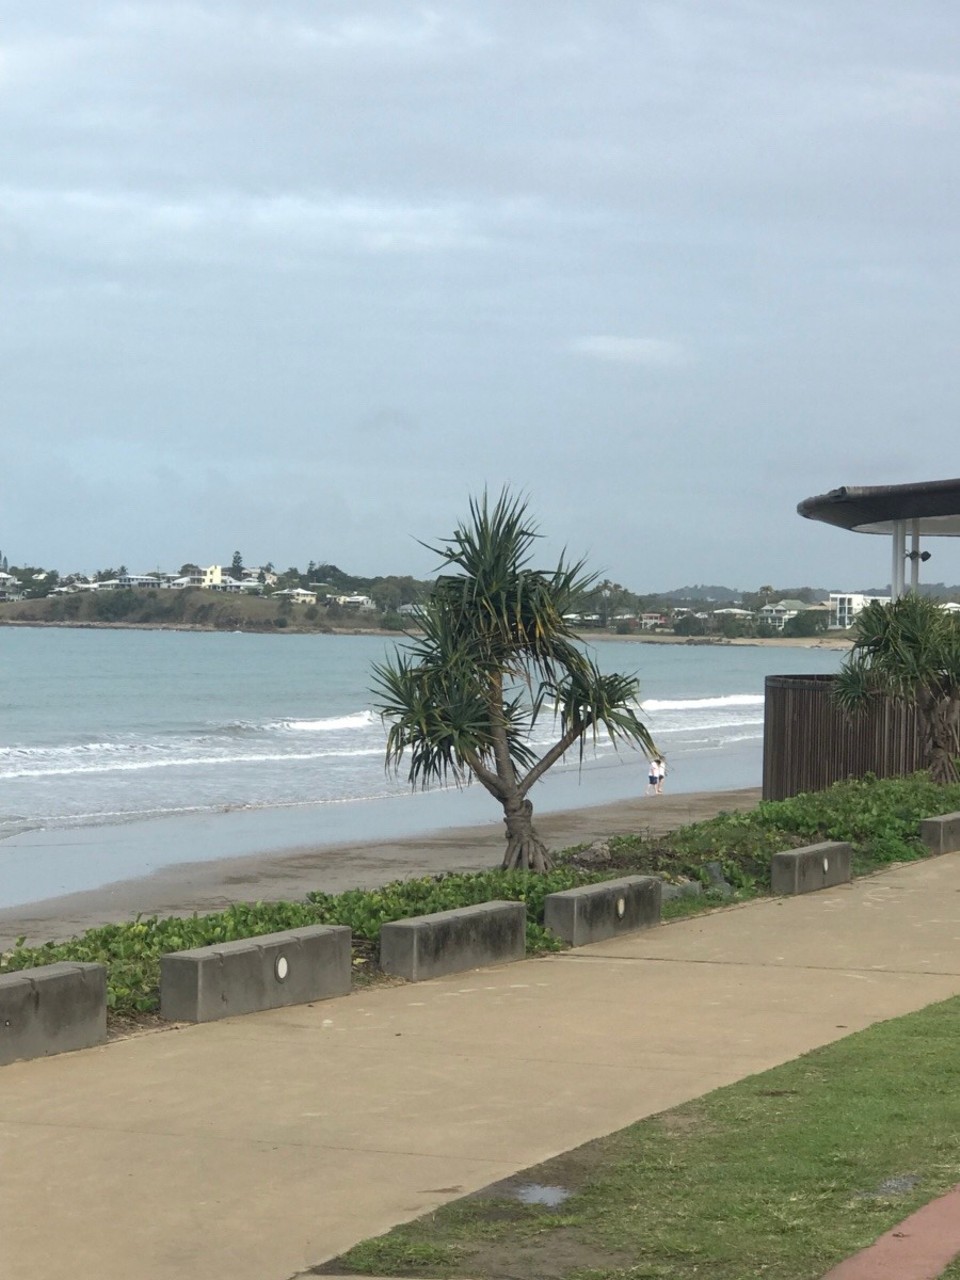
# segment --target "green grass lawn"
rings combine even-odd
[[[872,1028],[674,1110],[650,1118],[357,1247],[322,1270],[394,1275],[581,1280],[813,1280],[960,1180],[960,997]],[[519,1203],[515,1188],[529,1183],[567,1188],[573,1194],[556,1209]],[[960,1266],[944,1274],[960,1278]]]

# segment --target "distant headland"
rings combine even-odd
[[[0,554],[0,625],[109,627],[297,633],[399,633],[416,629],[418,610],[431,591],[432,582],[405,575],[366,577],[345,572],[335,565],[310,561],[304,571],[294,566],[280,572],[272,563],[248,568],[238,551],[229,566],[185,564],[175,571],[131,574],[125,566],[100,570],[91,576],[28,565],[17,567]],[[572,629],[584,635],[698,643],[843,640],[860,607],[885,589],[839,593],[820,588],[760,586],[755,592],[722,586],[695,585],[660,593],[639,593],[608,579],[597,579],[568,616]],[[960,589],[934,584],[923,589],[946,600],[960,596]]]

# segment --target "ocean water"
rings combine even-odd
[[[0,641],[0,905],[65,892],[155,870],[159,865],[313,843],[361,840],[501,819],[497,805],[476,786],[460,791],[412,793],[407,781],[384,772],[385,729],[371,708],[371,666],[393,649],[393,640],[368,636],[299,636],[43,628],[1,628]],[[766,674],[828,672],[837,669],[842,655],[827,650],[648,645],[610,640],[593,646],[601,667],[640,674],[643,715],[668,762],[670,791],[759,785],[762,764],[763,685]],[[646,760],[602,740],[580,763],[576,755],[549,772],[533,793],[540,810],[603,803],[643,792]],[[70,849],[69,870],[49,871],[56,859],[29,856],[56,848]],[[74,857],[77,847],[114,849],[112,857]],[[551,741],[549,723],[536,730],[540,746]],[[27,888],[23,868],[36,867]]]

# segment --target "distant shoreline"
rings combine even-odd
[[[374,627],[301,627],[291,626],[278,630],[271,627],[225,627],[196,623],[182,623],[52,620],[48,621],[17,619],[7,619],[0,617],[0,627],[23,628],[134,631],[161,631],[281,636],[286,635],[314,635],[321,636],[344,635],[359,636],[366,635],[399,637],[406,633]]]
[[[584,640],[611,641],[646,644],[669,644],[713,648],[737,646],[748,647],[821,649],[831,651],[845,651],[852,648],[853,641],[845,636],[832,636],[826,633],[810,637],[686,637],[669,634],[653,633],[617,634],[606,632],[581,632],[579,638]]]
[[[181,623],[54,620],[46,621],[6,618],[0,617],[0,627],[27,628],[132,631],[157,631],[265,635],[372,636],[401,638],[406,632],[374,627],[288,627],[278,631],[273,628],[250,627],[228,628],[196,623]],[[816,648],[834,651],[846,651],[852,647],[853,641],[847,637],[824,634],[811,637],[738,637],[689,637],[659,633],[632,633],[624,634],[596,631],[578,632],[580,639],[586,642],[617,642],[715,647],[741,646],[779,648]]]

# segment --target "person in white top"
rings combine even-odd
[[[662,794],[663,781],[666,773],[665,767],[662,758],[657,757],[649,762],[647,795]]]

